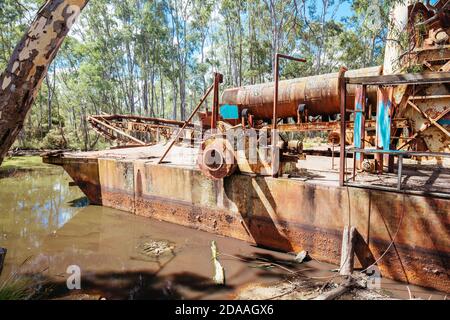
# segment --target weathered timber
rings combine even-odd
[[[355,284],[354,280],[351,278],[347,280],[343,283],[343,284],[329,291],[325,292],[321,294],[312,300],[333,300],[339,297],[349,291],[353,288]]]
[[[50,65],[55,57],[64,39],[78,16],[89,0],[48,0],[39,10],[29,29],[17,45],[9,61],[6,70],[0,75],[0,164],[23,127],[26,116],[32,106]]]
[[[381,85],[407,85],[409,84],[414,85],[425,84],[446,83],[450,82],[450,72],[432,72],[434,73],[412,74],[388,75],[362,77],[346,78],[346,83],[351,84],[374,85],[374,86]]]
[[[356,229],[355,227],[351,227],[345,226],[343,233],[341,253],[340,274],[345,276],[353,274],[354,257],[355,249]]]
[[[93,117],[90,117],[89,115],[88,120],[90,122],[94,122],[101,126],[103,126],[115,132],[120,135],[125,137],[125,138],[130,140],[140,145],[146,146],[146,143],[130,135],[125,132],[114,127]]]

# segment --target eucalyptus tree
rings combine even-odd
[[[237,0],[99,0],[91,1],[62,45],[77,12],[84,8],[88,0],[1,0],[0,8],[0,69],[7,66],[7,70],[0,78],[0,158],[4,155],[22,128],[21,143],[38,148],[46,141],[61,135],[71,148],[91,149],[103,142],[89,127],[85,116],[95,113],[129,113],[183,119],[204,92],[211,80],[211,73],[215,71],[225,74],[225,86],[238,86],[271,81],[273,73],[273,59],[276,51],[306,58],[306,63],[294,63],[283,61],[281,68],[283,79],[335,71],[341,65],[353,68],[381,64],[386,40],[390,9],[398,0]],[[18,41],[32,21],[32,25],[27,34],[32,40]],[[46,84],[43,80],[52,61],[51,73]],[[44,3],[34,21],[34,12]],[[34,101],[37,106],[27,113]],[[370,17],[380,17],[376,23]],[[58,56],[53,60],[61,45]]]
[[[0,77],[0,163],[22,129],[28,112],[32,106],[47,72],[49,66],[55,57],[64,39],[81,11],[89,0],[48,0],[39,10],[29,29],[17,45],[8,62],[6,69]]]

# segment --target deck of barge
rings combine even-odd
[[[419,163],[417,160],[405,159],[403,167],[402,182],[402,191],[417,194],[437,193],[442,196],[450,198],[450,164],[447,158],[442,162],[435,160],[424,160]],[[301,160],[298,166],[301,170],[301,175],[288,177],[289,179],[333,187],[339,187],[339,157],[335,158],[333,166],[331,157],[308,155],[306,160]],[[117,149],[87,152],[65,153],[65,158],[88,159],[104,159],[127,160],[131,161],[138,160],[151,164],[156,164],[165,151],[166,145],[159,144],[154,146]],[[367,187],[396,187],[398,183],[397,173],[371,174],[358,172],[355,180],[352,179],[353,159],[347,158],[347,179],[356,186]],[[164,161],[164,165],[193,170],[197,170],[197,148],[175,146]]]

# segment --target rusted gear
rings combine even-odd
[[[375,162],[371,160],[365,159],[362,164],[362,170],[363,172],[374,173],[375,171]]]
[[[200,151],[198,157],[198,165],[203,174],[210,179],[219,180],[232,175],[235,171],[237,167],[236,159],[234,149],[229,141],[225,138],[221,136],[215,136],[217,137],[212,137],[204,141],[200,147]]]
[[[340,133],[335,131],[334,131],[330,133],[328,137],[328,143],[334,145],[339,145],[340,143]]]

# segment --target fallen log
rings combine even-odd
[[[312,300],[333,300],[337,298],[354,288],[355,284],[355,281],[351,278],[349,278],[342,284],[336,288],[333,289],[329,291],[325,292],[321,294]]]

